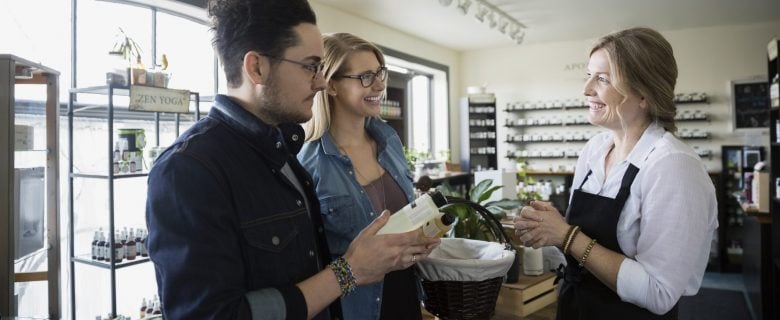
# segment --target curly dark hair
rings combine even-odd
[[[257,51],[272,57],[281,57],[288,48],[301,42],[292,29],[302,23],[316,24],[316,17],[307,0],[210,0],[208,7],[209,16],[212,18],[213,44],[221,59],[229,87],[237,87],[242,84],[241,71],[244,55],[249,51]]]

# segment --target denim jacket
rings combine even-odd
[[[343,255],[357,234],[382,213],[373,211],[370,199],[356,179],[353,166],[349,158],[341,154],[329,132],[325,132],[321,139],[306,143],[298,156],[301,163],[310,173],[321,205],[320,209],[324,220],[327,239],[330,251],[334,257]],[[414,199],[413,184],[413,176],[407,166],[400,139],[393,128],[376,118],[367,118],[365,128],[377,143],[378,162],[393,178],[401,188],[406,196],[408,203]],[[342,298],[342,306],[345,319],[378,319],[381,311],[382,282],[358,287],[354,293]]]
[[[146,217],[149,233],[147,244],[154,265],[164,316],[170,319],[233,319],[269,318],[305,319],[307,311],[306,302],[296,284],[319,272],[330,259],[317,200],[310,177],[294,156],[303,143],[303,129],[297,124],[273,127],[265,124],[225,96],[218,95],[209,114],[180,136],[158,159],[149,176]],[[284,174],[285,163],[292,170],[303,190],[303,195]],[[337,302],[332,305],[332,316],[338,315]],[[316,319],[328,318],[328,312],[321,312]]]

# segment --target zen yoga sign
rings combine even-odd
[[[184,113],[189,111],[190,95],[190,91],[186,90],[179,90],[141,86],[131,86],[130,91],[130,96],[129,109],[139,111],[169,112],[178,113]]]

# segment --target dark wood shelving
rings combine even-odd
[[[460,155],[462,170],[467,172],[479,168],[485,169],[489,168],[498,169],[498,156],[495,152],[491,153],[484,153],[472,152],[477,148],[493,148],[493,151],[497,151],[497,142],[496,138],[471,138],[470,134],[476,132],[497,132],[496,118],[496,105],[495,101],[489,102],[482,99],[475,101],[465,97],[460,100],[460,104],[461,150]],[[473,125],[470,120],[491,120],[494,124],[486,125]],[[484,110],[490,110],[493,112],[487,112]]]
[[[770,108],[769,113],[769,147],[768,158],[761,159],[767,161],[769,170],[769,184],[762,187],[769,187],[769,212],[765,214],[752,214],[755,220],[748,223],[751,228],[745,237],[749,239],[750,243],[746,250],[747,256],[745,263],[746,269],[744,274],[747,302],[754,312],[756,319],[777,319],[779,313],[777,308],[780,304],[780,276],[779,272],[780,248],[780,223],[776,223],[780,202],[777,198],[775,183],[780,176],[780,144],[776,139],[778,133],[775,123],[780,120],[780,113],[777,108]],[[758,49],[767,59],[767,84],[771,84],[780,72],[780,61],[777,57],[777,48],[780,43],[777,39],[772,39],[764,50]]]

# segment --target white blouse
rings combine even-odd
[[[614,144],[612,132],[604,132],[592,138],[583,149],[577,163],[572,188],[578,188],[590,169],[592,173],[582,188],[586,192],[612,198],[616,198],[623,177],[630,163],[639,168],[617,225],[617,240],[627,259],[621,264],[617,279],[617,293],[623,301],[635,304],[657,314],[664,314],[674,306],[682,295],[695,295],[700,287],[709,256],[711,242],[718,224],[716,196],[714,186],[699,156],[688,146],[656,124],[650,124],[627,158],[611,168],[608,177],[605,182],[605,156]]]

